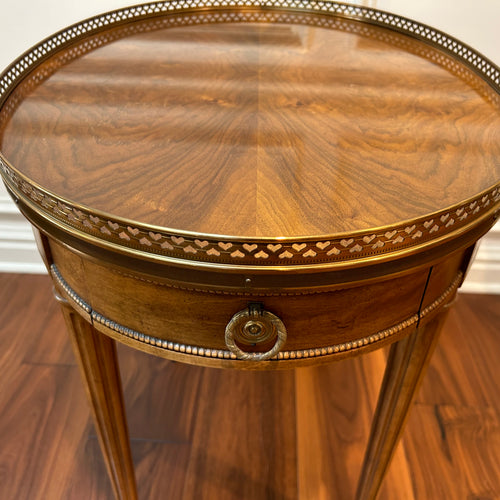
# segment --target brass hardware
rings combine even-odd
[[[60,292],[65,299],[72,303],[73,307],[81,308],[91,316],[91,320],[94,324],[98,324],[105,328],[108,335],[113,336],[110,332],[117,334],[117,340],[127,338],[141,344],[148,344],[158,349],[157,354],[163,350],[162,357],[170,358],[171,354],[179,353],[198,357],[213,358],[224,360],[231,360],[237,357],[234,352],[211,348],[179,343],[174,341],[146,335],[121,324],[115,322],[92,309],[69,285],[61,275],[56,265],[52,263],[50,270],[53,277],[60,287]],[[446,302],[457,290],[463,278],[463,273],[459,272],[445,291],[423,310],[390,327],[365,337],[356,339],[348,342],[316,348],[285,351],[280,351],[275,358],[283,362],[293,361],[294,365],[301,365],[308,360],[320,357],[335,356],[340,356],[347,351],[355,350],[366,346],[370,344],[374,344],[396,335],[408,328],[414,326],[422,319],[429,316],[441,307],[447,307]],[[134,343],[134,347],[140,348]],[[239,312],[246,313],[247,310]]]
[[[277,355],[284,345],[287,337],[286,329],[280,318],[268,311],[264,310],[261,303],[249,303],[247,309],[240,311],[233,316],[226,327],[225,334],[225,342],[230,351],[239,359],[245,360],[260,361],[269,359]],[[236,343],[253,346],[273,340],[271,339],[276,338],[274,346],[269,350],[263,353],[257,352],[244,352]]]

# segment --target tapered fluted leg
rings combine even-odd
[[[96,331],[93,326],[72,309],[64,300],[61,300],[63,312],[73,345],[75,355],[79,364],[90,404],[93,411],[94,421],[103,454],[115,495],[117,500],[136,500],[137,496],[135,479],[130,447],[119,369],[114,340]]]
[[[356,496],[356,500],[374,500],[376,496],[401,434],[412,402],[435,346],[443,323],[447,314],[447,308],[424,326],[420,327],[412,334],[395,343],[391,347],[374,417]]]

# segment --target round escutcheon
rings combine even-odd
[[[238,359],[245,360],[261,361],[269,359],[275,356],[282,348],[287,338],[287,334],[285,326],[279,317],[268,311],[264,310],[261,304],[249,304],[247,309],[238,312],[234,315],[226,326],[225,335],[225,341],[228,348]],[[266,343],[276,338],[274,346],[269,350],[265,352],[246,352],[237,345],[237,343],[250,346]]]

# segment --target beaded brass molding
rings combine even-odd
[[[51,265],[51,270],[52,276],[56,278],[57,282],[61,287],[66,294],[69,299],[80,308],[90,315],[92,313],[92,309],[90,305],[86,302],[72,289],[62,277],[59,272],[55,265]]]
[[[101,324],[120,335],[157,348],[167,351],[203,357],[230,360],[239,360],[235,354],[227,350],[207,348],[183,344],[162,339],[133,330],[114,321],[93,310],[68,284],[61,275],[56,265],[52,264],[50,268],[52,276],[70,300],[80,307],[87,308],[92,322]],[[323,357],[357,349],[393,336],[409,327],[418,325],[420,320],[428,316],[447,301],[457,290],[463,280],[463,273],[459,271],[453,281],[443,293],[423,310],[392,326],[368,336],[348,342],[324,347],[300,350],[282,351],[269,359],[269,361],[290,360]]]

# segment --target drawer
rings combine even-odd
[[[205,364],[210,358],[235,362],[245,368],[252,367],[250,362],[241,363],[227,347],[226,326],[239,311],[244,315],[257,309],[273,315],[280,319],[286,331],[286,340],[276,359],[269,362],[276,366],[278,360],[285,367],[301,364],[306,360],[320,362],[334,355],[340,356],[354,350],[367,350],[388,342],[416,327],[419,319],[419,311],[427,285],[430,267],[424,267],[405,274],[364,282],[344,283],[341,288],[321,289],[250,291],[234,291],[200,288],[163,278],[154,277],[119,266],[102,266],[91,258],[51,241],[50,248],[56,277],[64,289],[86,304],[95,326],[126,342],[141,342],[150,349],[165,349],[164,356],[169,357],[169,352],[191,358],[188,362]],[[253,343],[236,331],[235,342],[244,353],[261,353],[269,351],[277,339],[264,336]],[[447,288],[454,271],[447,268],[459,266],[461,255],[452,258],[451,265],[441,264],[438,279],[432,290],[434,302]]]

